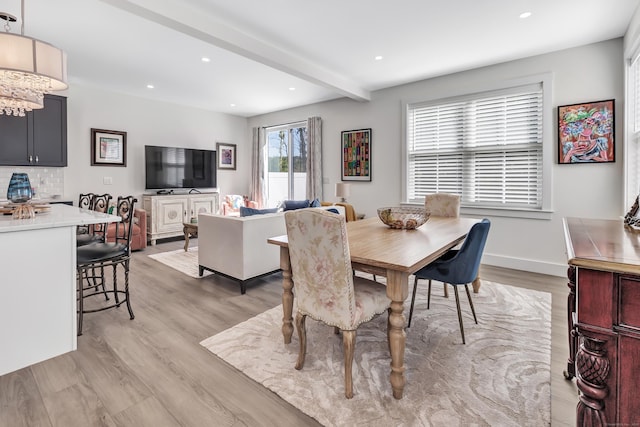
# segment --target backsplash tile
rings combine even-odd
[[[64,169],[52,167],[0,167],[0,200],[5,200],[8,187],[11,176],[15,172],[22,172],[28,174],[30,182],[36,193],[35,198],[50,198],[56,195],[62,196],[64,192]]]

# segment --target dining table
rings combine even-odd
[[[481,220],[472,218],[432,217],[423,225],[415,229],[392,229],[376,217],[362,220],[347,222],[347,235],[352,266],[354,270],[386,277],[386,294],[391,301],[389,317],[389,345],[391,356],[391,366],[390,381],[394,398],[402,399],[406,380],[405,375],[404,356],[406,336],[405,329],[404,302],[407,298],[409,290],[409,276],[437,259],[446,252],[463,241],[472,226]],[[283,292],[282,296],[283,316],[282,332],[285,344],[290,344],[293,332],[293,290],[295,279],[292,275],[287,235],[269,238],[267,242],[280,246],[280,263],[283,279]]]

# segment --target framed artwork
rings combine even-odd
[[[589,163],[606,163],[615,161],[614,126],[614,100],[608,100],[561,106],[558,106],[558,156],[560,164]]]
[[[216,143],[216,149],[218,162],[217,167],[219,169],[223,169],[236,170],[236,144]]]
[[[341,132],[341,143],[342,181],[371,181],[371,149],[372,133],[371,128],[346,131]]]
[[[97,129],[91,128],[91,166],[121,166],[126,167],[126,141],[127,133],[125,132]]]

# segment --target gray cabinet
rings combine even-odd
[[[60,167],[67,166],[67,101],[65,97],[53,95],[45,95],[44,108],[27,113],[25,117],[20,117],[0,115],[0,165],[7,166],[41,166]]]

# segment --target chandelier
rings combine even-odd
[[[6,21],[4,28],[5,32],[0,32],[0,114],[19,116],[25,116],[25,112],[35,109],[43,108],[44,95],[53,91],[63,90],[68,87],[67,82],[66,56],[65,52],[47,43],[24,35],[24,0],[21,0],[21,35],[10,33],[10,22],[16,22],[16,17],[4,12],[0,12],[0,18]]]

